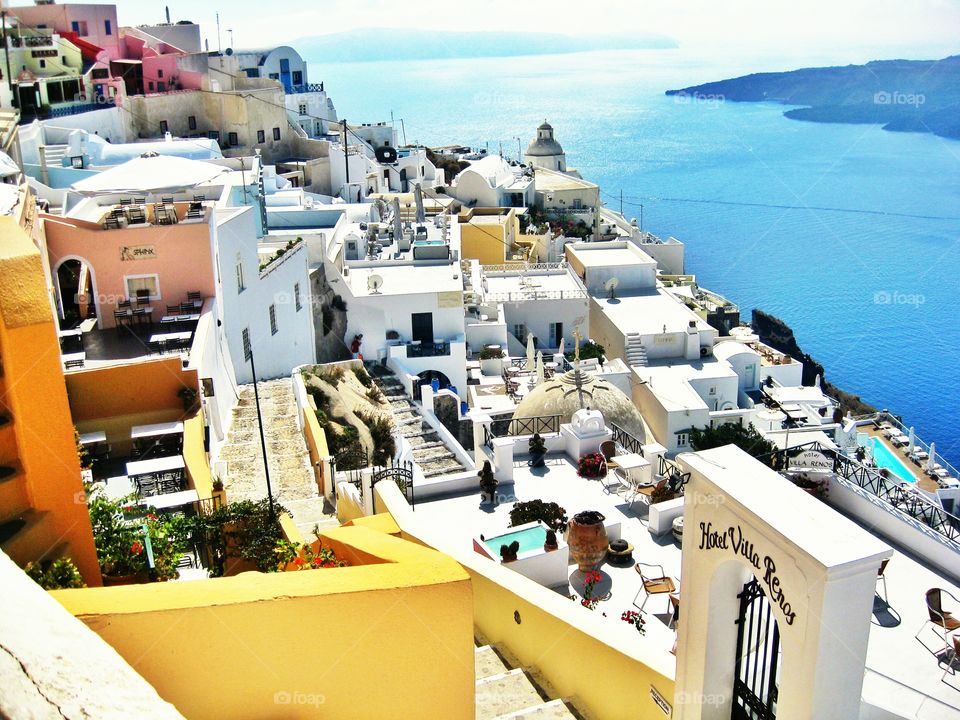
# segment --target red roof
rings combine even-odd
[[[57,34],[68,40],[73,44],[80,49],[82,56],[87,59],[92,61],[96,61],[99,54],[103,52],[103,48],[95,45],[81,38],[77,33],[65,31]]]

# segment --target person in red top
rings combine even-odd
[[[354,336],[354,337],[350,347],[351,352],[354,359],[363,358],[360,352],[362,343],[363,334],[358,334]]]

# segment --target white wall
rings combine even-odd
[[[559,322],[563,323],[563,333],[566,347],[572,349],[574,345],[574,332],[577,318],[587,318],[589,310],[588,299],[585,297],[581,299],[557,299],[529,300],[521,302],[503,302],[504,315],[508,331],[512,331],[513,326],[521,323],[526,325],[528,332],[533,334],[537,339],[538,347],[549,347],[555,352],[559,343],[550,346],[549,324]],[[526,337],[517,339],[525,343]]]
[[[248,327],[259,379],[287,376],[294,366],[315,362],[314,330],[307,259],[308,255],[305,245],[286,253],[280,262],[262,277],[259,268],[255,218],[256,208],[248,207],[241,210],[228,220],[217,224],[215,235],[218,271],[218,297],[222,306],[221,320],[238,383],[249,383],[253,378],[243,352],[242,331]],[[271,333],[268,308],[272,303],[276,309],[278,331],[275,335]],[[243,267],[245,290],[239,291],[236,268],[238,253]],[[300,285],[301,309],[297,310],[294,300],[294,283]]]

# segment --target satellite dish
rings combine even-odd
[[[608,291],[610,300],[615,298],[615,291],[619,284],[619,278],[613,277],[606,281],[604,288]]]
[[[372,274],[368,278],[367,283],[368,289],[371,294],[379,294],[379,289],[383,283],[383,279],[380,275]]]

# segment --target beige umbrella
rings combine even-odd
[[[535,368],[535,351],[534,338],[532,333],[528,333],[527,343],[526,360],[527,358],[526,369],[532,372]]]
[[[927,470],[932,472],[936,463],[935,443],[931,441],[930,445],[929,454],[930,455],[927,464]]]
[[[909,427],[908,444],[908,454],[913,452],[915,447],[916,440],[915,435],[915,430],[913,426]]]
[[[545,379],[545,372],[542,352],[538,351],[536,358],[536,376],[538,385],[543,383]]]
[[[559,343],[559,345],[558,354],[562,356],[565,354],[565,340],[562,336]]]

